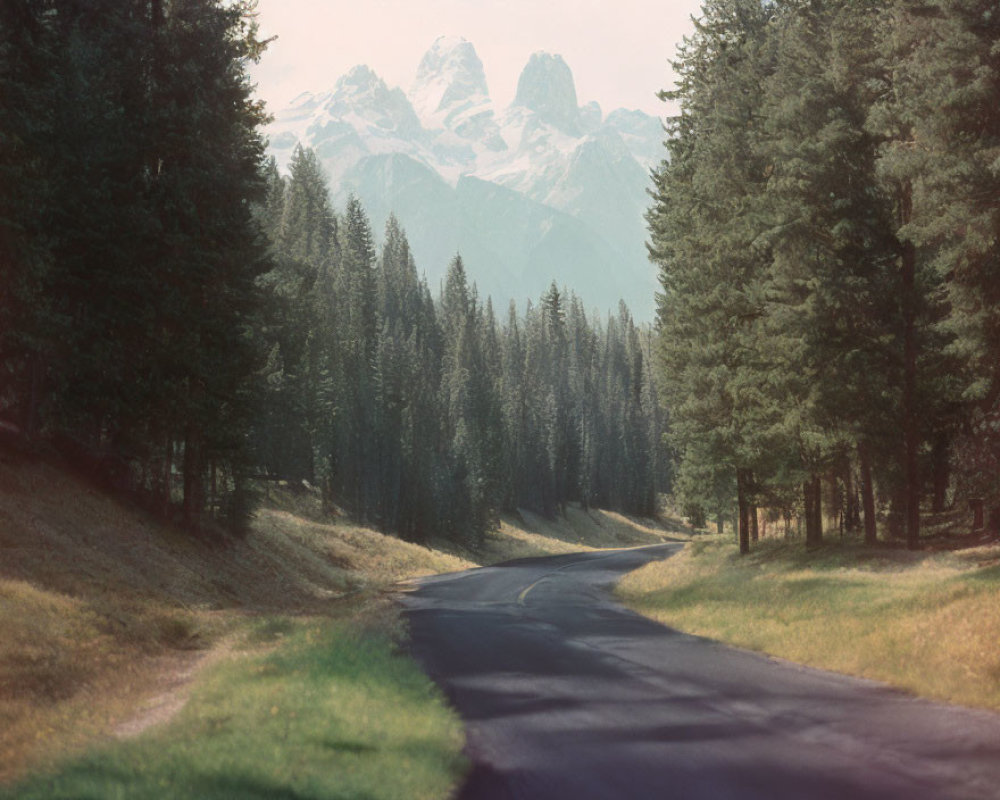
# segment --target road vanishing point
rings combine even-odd
[[[471,769],[458,800],[538,799],[555,800],[614,800],[630,798],[693,800],[975,800],[1000,797],[1000,715],[924,701],[880,684],[802,667],[678,632],[626,610],[612,600],[608,591],[623,574],[675,553],[683,545],[669,544],[624,550],[600,551],[524,560],[421,580],[416,590],[401,595],[412,636],[410,649],[464,719]]]

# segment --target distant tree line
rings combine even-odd
[[[476,544],[503,511],[524,507],[554,515],[571,501],[651,515],[667,478],[662,442],[663,417],[649,367],[650,333],[637,328],[624,305],[604,322],[587,316],[579,299],[554,285],[522,314],[512,304],[502,322],[497,319],[490,299],[480,299],[459,255],[453,259],[436,302],[417,270],[404,230],[390,217],[381,249],[377,250],[368,218],[356,198],[350,199],[342,215],[334,212],[315,153],[297,147],[286,179],[271,162],[261,221],[273,246],[274,269],[265,279],[275,300],[266,324],[267,352],[262,413],[255,418],[251,437],[259,464],[272,476],[315,483],[327,504],[344,507],[356,518],[416,540],[444,536]]]
[[[760,506],[804,519],[808,544],[821,541],[824,505],[873,543],[877,513],[886,513],[889,532],[918,547],[923,502],[937,512],[959,500],[1000,523],[1000,9],[990,0],[709,0],[677,59],[678,86],[662,95],[679,103],[681,113],[668,121],[668,157],[655,173],[655,203],[648,215],[652,254],[660,270],[658,366],[671,420],[670,442],[678,458],[677,492],[692,512],[725,517],[738,507],[740,550],[748,552]]]
[[[521,314],[512,308],[500,322],[471,285],[457,256],[437,298],[419,277],[402,228],[391,219],[380,249],[358,201],[335,213],[314,153],[297,150],[287,178],[264,159],[263,109],[253,98],[246,67],[262,53],[251,2],[202,0],[6,0],[0,4],[0,432],[53,446],[165,516],[179,515],[194,529],[214,520],[239,530],[249,520],[259,479],[282,479],[316,486],[328,507],[415,540],[442,536],[476,543],[504,511],[522,506],[553,515],[571,501],[651,514],[667,477],[660,439],[662,417],[649,369],[650,333],[637,328],[625,307],[605,321],[584,313],[580,300],[554,286]]]

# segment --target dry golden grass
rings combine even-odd
[[[366,599],[407,578],[474,567],[474,561],[437,549],[419,546],[343,521],[327,520],[314,493],[278,486],[268,486],[266,503],[244,539],[200,538],[161,523],[129,504],[115,501],[80,478],[44,460],[0,450],[0,784],[64,758],[125,730],[141,730],[168,690],[212,658],[204,657],[225,643],[287,627],[289,619],[359,618],[360,610],[373,607]],[[620,547],[664,541],[671,535],[667,527],[617,514],[571,507],[558,519],[550,520],[525,512],[520,520],[508,519],[474,558],[481,563],[600,547]],[[374,629],[392,630],[393,615],[380,610]],[[237,651],[248,657],[273,640],[267,638]],[[180,707],[168,699],[163,709]]]
[[[604,548],[629,547],[689,538],[684,528],[668,520],[658,521],[630,517],[623,514],[593,509],[585,510],[576,504],[570,504],[564,513],[549,519],[525,510],[519,512],[519,518],[504,516],[498,530],[487,535],[484,546],[477,556],[481,563],[490,564],[514,559]]]
[[[810,665],[883,681],[919,694],[952,702],[1000,710],[1000,545],[953,552],[912,552],[885,548],[870,550],[858,544],[831,544],[809,554],[799,545],[764,541],[752,555],[741,560],[729,538],[710,537],[693,544],[671,559],[644,567],[621,582],[618,592],[632,607],[673,627]]]
[[[254,526],[254,535],[269,541],[288,542],[326,563],[334,564],[348,575],[353,587],[384,588],[398,581],[423,575],[462,570],[476,566],[474,562],[440,551],[418,545],[366,528],[346,523],[328,524],[304,519],[286,511],[263,509],[258,514]]]
[[[377,590],[414,575],[467,568],[470,562],[348,524],[319,524],[282,511],[262,511],[248,535],[239,541],[204,541],[153,520],[142,511],[113,500],[76,477],[44,461],[2,451],[0,455],[0,783],[69,753],[117,729],[163,689],[163,684],[229,633],[244,629],[258,615],[325,614],[339,599]]]

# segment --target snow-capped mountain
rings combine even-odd
[[[297,143],[315,150],[329,175],[334,201],[341,204],[352,191],[360,197],[378,230],[392,212],[405,227],[419,267],[435,286],[455,252],[460,252],[481,293],[492,295],[495,303],[537,297],[553,279],[577,292],[587,304],[609,309],[621,296],[639,319],[652,319],[655,273],[646,256],[644,214],[649,169],[663,157],[661,121],[640,111],[618,109],[605,116],[597,102],[579,106],[571,69],[559,55],[534,53],[521,73],[514,102],[506,109],[494,108],[483,67],[472,44],[462,38],[437,39],[421,61],[409,91],[389,87],[368,66],[355,67],[326,94],[302,94],[277,115],[269,130],[271,152],[285,168]]]
[[[471,144],[490,151],[501,151],[507,149],[495,121],[493,105],[488,91],[484,69],[472,44],[462,39],[440,37],[422,59],[408,96],[416,112],[427,129],[441,134],[449,132]]]

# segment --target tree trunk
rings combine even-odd
[[[193,529],[199,529],[204,502],[204,491],[202,471],[202,460],[200,431],[196,430],[193,426],[188,426],[185,437],[183,467],[184,472],[183,479],[184,492],[183,503],[184,523]]]
[[[210,517],[214,519],[217,518],[218,489],[217,482],[216,464],[213,459],[209,466],[210,484],[210,497],[208,506]]]
[[[984,500],[976,498],[969,501],[970,508],[973,512],[974,517],[972,531],[978,531],[984,529]]]
[[[814,479],[814,486],[815,504],[814,508],[815,518],[815,537],[814,544],[819,544],[823,541],[824,525],[822,495],[822,480],[819,476]]]
[[[920,500],[921,490],[919,470],[920,423],[917,400],[916,288],[916,250],[912,242],[902,242],[901,274],[904,332],[904,364],[902,405],[904,442],[904,456],[903,471],[905,487],[905,500],[906,540],[908,549],[919,548],[920,524]],[[909,223],[912,216],[912,188],[908,183],[903,190],[901,200],[901,221],[904,225]]]
[[[173,450],[174,449],[172,437],[169,434],[166,438],[164,451],[163,470],[160,485],[160,495],[158,499],[158,503],[160,511],[162,517],[166,518],[169,514],[172,499],[171,484],[172,480]]]
[[[947,491],[950,479],[950,473],[948,457],[949,443],[947,437],[942,434],[935,438],[932,454],[933,484],[933,502],[932,511],[939,514],[945,510]]]
[[[828,494],[829,502],[828,507],[828,517],[834,521],[838,529],[842,534],[842,517],[843,505],[838,478],[835,470],[827,476]]]
[[[859,442],[858,451],[860,466],[861,489],[864,520],[864,539],[866,544],[873,545],[877,542],[877,534],[875,514],[874,492],[870,456],[867,445]]]
[[[37,353],[33,353],[29,356],[28,377],[28,385],[20,422],[22,435],[27,440],[32,440],[37,432],[38,424],[38,410],[41,404],[42,386],[45,373],[45,367],[42,361],[42,356]]]
[[[820,477],[813,477],[803,484],[806,521],[806,547],[822,544],[822,482]]]
[[[845,526],[847,531],[852,532],[857,530],[859,517],[858,513],[857,492],[853,472],[853,468],[849,458],[845,458],[845,465],[843,473],[845,488],[846,505],[845,514]]]
[[[750,553],[750,506],[747,498],[748,484],[747,470],[737,469],[737,487],[739,520],[738,529],[739,553],[743,555]]]
[[[991,506],[989,512],[987,520],[987,525],[990,531],[994,533],[994,534],[1000,531],[1000,506]]]
[[[759,541],[758,510],[756,505],[750,505],[749,509],[750,521],[750,531],[751,541],[755,543]]]
[[[804,509],[804,514],[806,529],[806,539],[807,545],[811,542],[814,535],[813,531],[814,517],[813,507],[814,503],[814,497],[811,488],[811,481],[805,481],[802,486]]]
[[[894,487],[891,492],[888,519],[889,538],[896,540],[905,538],[905,486],[901,484]]]

